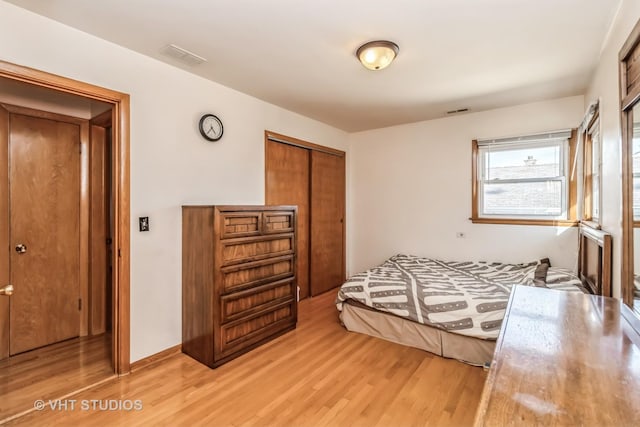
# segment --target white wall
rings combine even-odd
[[[640,16],[640,0],[623,0],[608,37],[604,44],[599,63],[585,98],[585,105],[594,100],[600,99],[600,117],[603,155],[602,176],[603,187],[602,196],[602,224],[604,229],[613,234],[613,284],[614,296],[621,296],[621,243],[622,239],[621,220],[622,216],[621,207],[621,129],[619,101],[620,97],[619,92],[618,55],[620,50]]]
[[[474,224],[468,219],[471,215],[471,140],[479,138],[500,137],[577,127],[584,112],[583,96],[572,97],[356,133],[349,136],[349,168],[351,176],[348,227],[351,232],[348,256],[349,271],[353,273],[370,267],[397,253],[408,253],[448,260],[482,260],[512,262],[526,262],[549,256],[553,265],[574,268],[577,256],[577,233],[575,228]],[[465,232],[465,238],[456,238],[456,232]]]
[[[344,132],[277,107],[37,15],[0,0],[0,59],[131,94],[131,361],[137,360],[181,343],[181,205],[186,203],[247,204],[260,204],[264,202],[264,150],[263,131],[267,129],[313,142],[345,150],[347,146],[347,136]],[[201,114],[212,111],[223,120],[225,127],[224,138],[216,143],[204,142],[197,130],[197,122]],[[137,233],[138,216],[150,216],[151,232]]]

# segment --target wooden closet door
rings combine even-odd
[[[311,296],[317,295],[339,286],[343,283],[345,274],[344,263],[344,223],[345,201],[345,157],[313,150],[311,154],[311,260],[310,264],[311,284]]]
[[[300,300],[309,296],[309,234],[310,170],[310,150],[278,142],[267,140],[265,157],[266,181],[266,191],[265,200],[267,205],[298,205],[297,220],[297,276],[300,289]]]
[[[9,201],[8,197],[9,191],[9,156],[8,152],[9,142],[9,114],[4,108],[0,106],[0,288],[4,287],[10,284],[10,254],[9,247],[10,243],[9,234]],[[4,359],[9,357],[9,347],[10,325],[9,314],[10,300],[10,296],[0,295],[0,360]]]

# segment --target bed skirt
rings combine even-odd
[[[443,357],[452,358],[476,366],[482,366],[491,362],[495,347],[496,341],[464,336],[452,333],[429,326],[420,324],[394,315],[373,310],[352,300],[346,300],[343,306],[340,318],[347,330],[365,334],[427,351]]]

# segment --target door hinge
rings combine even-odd
[[[82,309],[82,299],[78,299],[78,310],[81,311]]]

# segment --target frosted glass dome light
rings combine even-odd
[[[356,53],[356,55],[365,68],[375,71],[383,69],[390,65],[398,54],[400,48],[394,42],[380,40],[366,43],[359,47]]]

